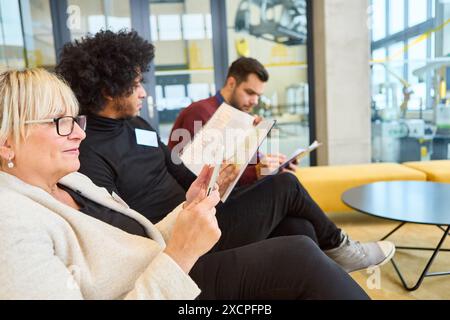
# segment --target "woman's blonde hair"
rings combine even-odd
[[[12,70],[4,72],[0,74],[0,146],[4,145],[7,139],[11,139],[17,145],[26,138],[28,130],[25,122],[31,120],[41,120],[56,117],[54,116],[66,115],[77,116],[79,109],[77,99],[66,82],[54,74],[49,72],[44,69],[34,68],[36,69],[18,70]]]

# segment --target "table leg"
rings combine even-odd
[[[445,231],[444,227],[440,226],[437,226],[438,228],[445,232]],[[450,233],[446,233],[448,234],[449,237],[450,235]]]
[[[403,222],[399,225],[385,236],[379,241],[382,241],[386,239],[398,230],[404,225],[407,223],[405,222]]]
[[[441,248],[450,230],[450,226],[448,226],[428,262],[417,282],[413,287],[409,287],[403,277],[393,258],[391,261],[405,289],[409,291],[414,291],[418,289],[422,283],[425,277],[434,276],[450,275],[450,272],[445,272],[427,273],[439,251],[444,251]],[[406,247],[402,247],[405,249],[410,249]],[[397,230],[400,226],[395,229]]]

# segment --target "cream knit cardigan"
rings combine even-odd
[[[42,189],[25,183],[14,176],[0,171],[0,299],[193,299],[201,292],[196,284],[169,256],[162,252],[168,239],[175,220],[181,209],[181,204],[162,221],[154,225],[141,215],[127,206],[118,196],[109,194],[106,189],[97,187],[89,178],[79,173],[72,173],[61,179],[60,183],[78,192],[84,196],[104,206],[133,218],[143,225],[150,239],[130,234],[78,211],[58,201]]]

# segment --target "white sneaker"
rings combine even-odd
[[[339,247],[324,251],[327,255],[342,267],[348,273],[355,271],[364,269],[375,266],[380,266],[388,262],[394,256],[395,250],[395,245],[391,242],[387,241],[383,241],[363,243],[351,240],[348,235],[342,232],[343,239]]]

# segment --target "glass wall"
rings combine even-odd
[[[158,112],[160,134],[164,142],[167,142],[173,123],[181,110],[195,101],[203,99],[215,94],[213,57],[210,0],[194,0],[168,1],[150,0],[150,17],[151,37],[156,49],[155,55],[156,95],[156,105]]]
[[[0,68],[44,67],[52,70],[56,63],[56,57],[51,13],[49,0],[0,0]],[[129,1],[113,0],[68,0],[67,12],[70,16],[67,23],[71,33],[71,39],[77,39],[89,33],[95,33],[101,29],[118,30],[122,28],[131,28]],[[66,19],[61,20],[66,24]]]
[[[280,141],[279,145],[281,153],[290,154],[297,148],[309,145],[309,133],[308,116],[309,112],[307,56],[307,20],[306,1],[270,1],[226,0],[228,40],[228,54],[230,63],[240,56],[248,56],[258,59],[267,69],[270,76],[264,93],[254,112],[265,118],[272,118],[277,120],[277,125]],[[305,159],[302,165],[307,165],[309,160]]]
[[[48,0],[0,0],[0,69],[14,68],[35,67],[45,67],[49,69],[53,68],[56,62],[53,35],[51,14]]]
[[[156,50],[154,63],[147,86],[149,92],[156,92],[149,102],[158,109],[158,118],[149,113],[149,121],[159,119],[159,130],[163,141],[167,142],[172,125],[181,110],[193,102],[214,95],[224,83],[216,83],[230,63],[240,56],[251,56],[261,61],[270,72],[270,80],[254,112],[266,118],[276,119],[281,140],[279,151],[289,154],[294,150],[309,143],[309,89],[308,85],[306,0],[227,0],[221,3],[225,8],[226,16],[220,6],[210,0],[159,0],[137,1],[115,0],[68,0],[64,1],[36,0],[0,0],[0,68],[17,68],[42,66],[53,70],[57,60],[56,53],[66,41],[79,39],[88,34],[94,34],[102,29],[119,30],[133,27],[154,43]],[[213,35],[212,12],[217,15],[215,23],[227,29]],[[216,70],[214,66],[214,54],[227,57]],[[213,41],[224,45],[213,52]],[[149,11],[148,20],[139,14]],[[380,31],[380,37],[385,37],[384,33]],[[212,11],[211,2],[215,6]]]
[[[372,78],[372,157],[374,162],[390,162],[423,161],[433,159],[450,159],[450,8],[450,3],[438,0],[372,0],[372,59],[371,64]]]
[[[117,31],[124,28],[129,29],[131,28],[131,17],[129,1],[117,0],[68,0],[68,11],[71,16],[69,27],[71,34],[71,40],[78,39],[88,34],[94,34],[103,29],[104,30],[108,29],[110,30]]]

